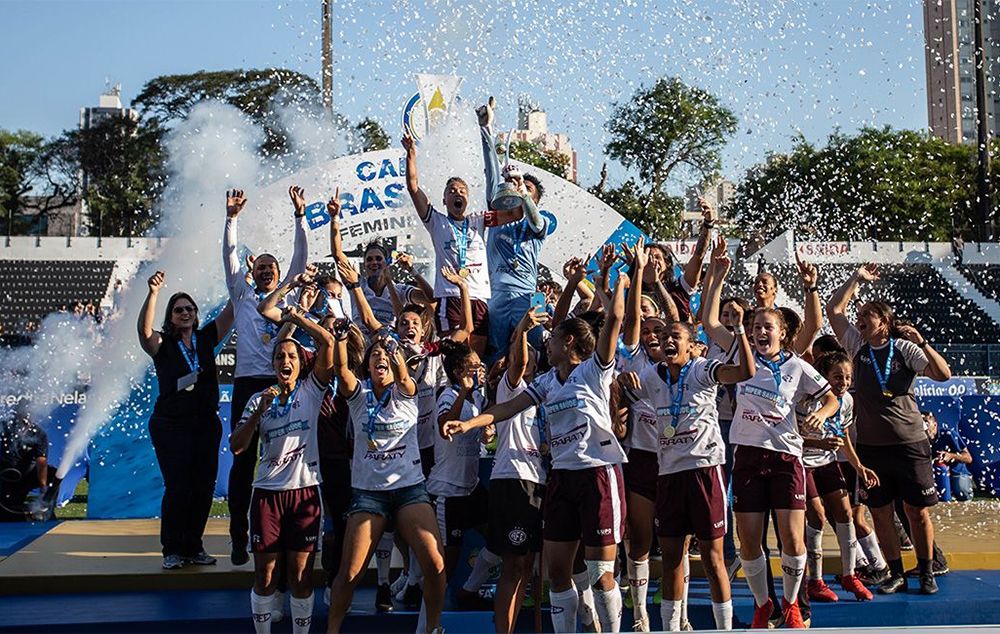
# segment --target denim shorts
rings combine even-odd
[[[413,504],[422,503],[430,504],[430,498],[426,491],[424,481],[420,483],[398,489],[379,491],[353,488],[350,506],[347,512],[347,516],[357,513],[368,513],[392,519],[400,508]]]

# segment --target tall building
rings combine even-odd
[[[568,134],[549,132],[547,124],[547,114],[537,104],[525,97],[520,97],[518,105],[518,129],[514,130],[512,136],[514,141],[530,142],[535,143],[543,149],[556,152],[568,158],[568,164],[565,177],[576,183],[577,175],[577,155],[570,143]],[[502,141],[506,143],[506,133],[500,135]]]
[[[974,30],[974,0],[924,0],[924,24],[928,119],[928,125],[933,136],[952,142],[974,143],[976,139],[976,104]],[[984,17],[984,52],[986,61],[988,125],[993,136],[1000,134],[1000,122],[995,115],[1000,109],[1000,0],[982,0]]]
[[[716,211],[722,224],[728,224],[727,209],[735,194],[736,188],[735,184],[720,175],[716,175],[703,181],[697,186],[688,187],[685,194],[684,210],[682,214],[682,233],[689,235],[697,235],[698,229],[702,221],[701,211],[698,199],[703,196],[710,206]]]

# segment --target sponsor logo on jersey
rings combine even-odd
[[[739,387],[739,394],[755,396],[777,404],[779,408],[784,408],[788,406],[788,402],[781,394],[758,386],[741,384]]]
[[[268,462],[268,466],[273,469],[277,469],[281,468],[295,460],[300,459],[304,453],[307,445],[305,443],[277,457],[273,458]]]
[[[285,425],[264,432],[264,442],[270,442],[281,437],[297,431],[306,431],[310,428],[308,420],[303,419],[292,421]],[[299,403],[296,400],[295,404]]]
[[[521,527],[517,527],[509,532],[508,537],[509,542],[514,546],[518,546],[522,544],[526,541],[527,537],[527,533]]]
[[[545,405],[545,409],[546,415],[550,416],[556,413],[572,409],[579,409],[584,406],[584,402],[582,399],[572,398]]]
[[[561,436],[552,438],[550,442],[550,447],[557,447],[581,441],[584,437],[587,424],[585,423],[578,426]]]
[[[392,449],[384,450],[367,450],[363,459],[367,460],[382,461],[387,461],[399,459],[405,455],[406,445],[401,445]]]

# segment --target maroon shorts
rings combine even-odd
[[[652,502],[657,502],[657,488],[658,460],[657,453],[633,448],[628,451],[628,462],[622,466],[626,491],[640,495],[648,499]]]
[[[693,534],[701,540],[711,540],[723,537],[727,530],[727,487],[722,465],[715,465],[658,476],[655,520],[657,535],[670,538],[680,538]]]
[[[760,513],[775,509],[804,510],[806,505],[805,470],[799,457],[785,453],[747,445],[737,445],[734,449],[734,464],[732,473],[733,507],[734,512]]]
[[[825,496],[838,491],[847,491],[847,484],[838,462],[834,461],[828,464],[818,467],[806,469],[806,499]]]
[[[845,481],[845,486],[850,502],[852,506],[857,506],[864,503],[867,497],[865,488],[860,484],[857,473],[851,464],[847,462],[839,462],[838,464]]]
[[[607,465],[580,470],[557,469],[550,472],[543,510],[543,536],[545,540],[567,542],[581,540],[585,546],[606,546],[620,543],[624,532],[626,508],[624,486],[620,465]]]
[[[250,541],[252,552],[273,553],[287,551],[308,552],[317,551],[322,527],[321,514],[321,499],[318,485],[290,490],[270,490],[254,488],[250,508]]]
[[[446,297],[441,304],[437,313],[436,327],[440,336],[463,326],[464,320],[460,297]],[[473,298],[471,302],[473,321],[473,328],[472,335],[487,337],[489,330],[488,304],[482,300]]]

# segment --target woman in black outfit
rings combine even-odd
[[[150,433],[165,486],[161,507],[161,539],[164,569],[182,568],[184,564],[211,565],[217,561],[203,549],[202,538],[211,507],[215,485],[222,426],[218,415],[219,391],[214,348],[231,327],[234,318],[230,303],[215,320],[198,329],[198,310],[194,300],[187,293],[177,292],[168,299],[165,317],[160,331],[153,330],[157,297],[164,284],[164,272],[157,271],[148,281],[149,292],[138,318],[138,334],[141,347],[153,359],[160,391],[149,422]]]

